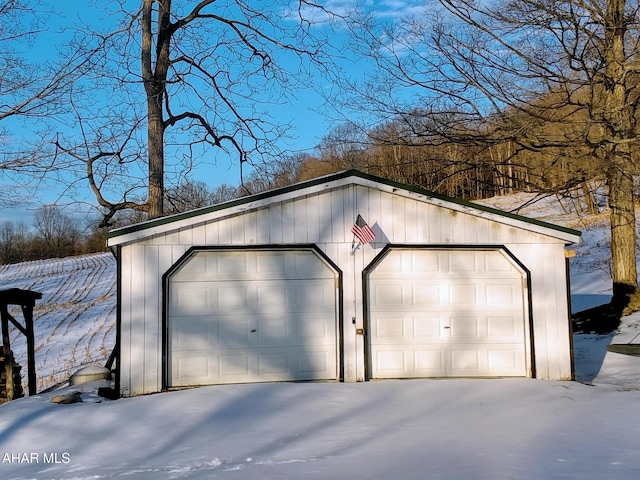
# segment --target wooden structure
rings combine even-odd
[[[581,242],[578,231],[434,193],[355,171],[347,171],[186,213],[121,228],[110,232],[108,244],[118,252],[118,299],[117,336],[119,347],[116,387],[124,397],[195,385],[268,381],[331,380],[351,382],[382,378],[515,376],[566,381],[573,377],[565,247]],[[359,214],[371,226],[376,238],[361,246],[355,241],[353,228]]]
[[[33,319],[33,309],[35,305],[35,301],[42,298],[42,293],[22,289],[14,288],[6,290],[0,290],[0,315],[2,327],[2,342],[5,359],[5,366],[7,399],[12,401],[14,394],[14,387],[13,383],[14,375],[14,367],[13,356],[11,351],[9,331],[9,321],[26,337],[27,343],[28,371],[28,381],[29,395],[36,394],[35,346]],[[24,326],[13,317],[9,312],[9,305],[17,305],[21,307],[25,323]]]

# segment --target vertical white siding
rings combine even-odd
[[[571,380],[571,365],[569,315],[566,288],[567,283],[563,244],[513,244],[507,246],[531,272],[531,290],[532,314],[536,369],[536,377],[541,379],[556,380]]]
[[[293,243],[303,244],[308,243],[308,225],[313,222],[313,218],[309,218],[307,211],[308,199],[304,198],[293,201],[293,213],[294,221],[292,222],[294,225],[293,229],[294,233]]]
[[[283,227],[284,229],[283,212],[282,214],[283,207],[281,203],[277,203],[272,205],[268,208],[268,212],[269,218],[268,224],[270,229],[270,236],[269,243],[278,244],[283,243]]]
[[[160,360],[162,349],[158,350],[159,339],[161,338],[162,300],[162,296],[157,293],[162,291],[160,280],[162,276],[160,269],[159,246],[145,246],[144,251],[144,325],[144,344],[143,385],[143,393],[149,393],[158,391],[158,380],[161,376]]]
[[[131,297],[133,291],[131,277],[132,273],[131,256],[131,248],[126,246],[120,249],[120,255],[119,262],[120,270],[119,274],[120,288],[120,296],[119,300],[120,310],[120,356],[117,367],[119,371],[121,388],[121,392],[125,397],[131,394],[131,344],[132,340],[131,329],[131,308],[132,304]]]
[[[145,293],[147,290],[145,283],[145,249],[150,247],[134,245],[130,247],[131,253],[131,287],[129,311],[130,311],[130,326],[129,328],[131,337],[130,348],[130,375],[131,395],[136,395],[145,393],[143,388],[144,366],[144,350],[146,343],[145,333],[146,323],[149,316],[145,314],[147,309],[151,305],[145,305]],[[156,297],[161,292],[155,292]]]
[[[244,243],[249,245],[257,243],[257,214],[254,210],[242,216],[243,224],[242,228],[243,232]]]
[[[297,219],[295,217],[294,201],[288,201],[282,204],[282,243],[295,243],[295,222]]]

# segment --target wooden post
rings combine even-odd
[[[29,396],[36,395],[36,379],[35,356],[35,341],[33,321],[33,303],[26,305],[22,305],[22,309],[25,320],[25,325],[27,333],[28,365],[28,380]]]
[[[5,375],[6,376],[5,381],[7,396],[7,401],[13,400],[14,393],[13,378],[13,356],[11,352],[10,346],[8,318],[8,312],[7,305],[0,305],[1,309],[0,316],[1,316],[3,344],[4,353]]]
[[[29,395],[37,394],[35,356],[35,341],[33,315],[33,311],[35,304],[35,300],[42,298],[42,293],[14,288],[6,290],[0,290],[0,313],[2,328],[2,343],[4,350],[7,400],[11,400],[15,397],[16,391],[14,383],[14,361],[10,346],[9,327],[9,320],[16,329],[26,337],[28,362],[28,375]],[[9,314],[8,305],[18,305],[22,308],[22,312],[25,320],[24,326]],[[17,391],[22,395],[22,388]]]

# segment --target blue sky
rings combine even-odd
[[[335,113],[326,110],[320,91],[327,91],[335,87],[319,76],[314,79],[314,84],[306,85],[295,93],[295,97],[285,102],[273,105],[269,112],[275,122],[292,125],[291,138],[281,145],[286,151],[312,153],[324,135],[335,125]],[[58,43],[61,38],[58,33],[59,27],[76,22],[76,17],[91,22],[103,22],[102,16],[85,1],[74,0],[66,2],[53,2],[56,10],[61,13],[61,17],[48,25],[48,29],[29,53],[32,60],[46,57],[52,45]],[[367,0],[361,3],[354,0],[329,0],[324,3],[330,11],[341,13],[351,10],[358,2],[361,7],[374,11],[377,15],[388,18],[414,12],[416,8],[423,8],[424,2],[393,0],[379,1]],[[222,155],[216,158],[215,164],[208,163],[200,166],[192,178],[206,180],[212,188],[222,183],[238,185],[240,181],[238,161],[233,158],[226,158]],[[29,205],[25,204],[20,208],[0,208],[0,222],[6,220],[31,222],[25,220],[39,204],[55,202],[61,193],[60,187],[50,182],[42,184],[37,195]],[[364,74],[371,66],[347,55],[339,62],[348,74],[356,77]],[[93,202],[93,198],[87,190],[78,189],[68,198],[64,199],[60,203]],[[346,32],[335,29],[332,38],[337,48],[346,39]],[[129,0],[129,3],[137,4],[137,1]],[[174,1],[174,5],[182,2]]]

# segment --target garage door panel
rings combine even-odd
[[[375,363],[379,366],[377,378],[393,378],[404,377],[410,370],[407,361],[407,357],[410,352],[405,349],[394,348],[390,346],[386,346],[383,348],[377,349],[375,353]]]
[[[430,347],[426,346],[417,346],[414,348],[403,348],[400,346],[393,347],[389,346],[384,349],[380,349],[376,351],[376,362],[379,366],[376,378],[410,378],[433,377],[440,377],[445,375],[445,363],[444,352],[438,344]]]
[[[243,279],[248,277],[251,274],[250,263],[253,257],[249,252],[239,252],[231,254],[216,256],[217,262],[214,272],[217,278]]]
[[[320,350],[314,351],[310,349],[310,350],[298,352],[297,359],[298,364],[297,369],[303,377],[311,379],[322,379],[335,372],[336,366],[335,355],[331,355],[325,350]]]
[[[267,256],[265,255],[256,255],[255,257],[257,278],[266,279],[287,278],[287,273],[289,269],[287,267],[287,256],[283,253],[276,253]]]
[[[449,252],[447,256],[448,258],[448,273],[456,275],[462,275],[478,271],[477,253],[470,251],[467,252],[463,251],[457,251],[454,253]]]
[[[465,348],[459,345],[450,351],[450,368],[449,375],[463,377],[480,377],[521,376],[524,368],[524,348],[519,348],[507,347],[499,345],[485,345],[478,347],[473,347]]]
[[[323,345],[331,345],[335,344],[335,323],[332,317],[325,315],[315,314],[309,314],[302,317],[301,316],[296,324],[297,337],[301,344],[309,346],[314,345],[318,346]]]
[[[217,308],[251,308],[247,286],[243,285],[238,282],[233,282],[231,285],[227,284],[217,284],[212,286],[213,290],[211,292],[213,298],[217,298]]]
[[[442,258],[438,255],[434,255],[428,256],[417,254],[414,252],[407,252],[409,255],[408,263],[405,269],[415,274],[420,277],[424,276],[424,273],[428,273],[432,274],[441,270]]]
[[[243,352],[238,352],[234,351],[233,353],[221,353],[216,355],[212,355],[211,357],[218,360],[218,371],[212,371],[209,377],[210,379],[217,378],[222,380],[229,379],[234,380],[246,378],[250,375],[250,354]]]
[[[517,271],[512,264],[504,261],[504,257],[500,255],[483,255],[484,266],[485,272],[489,274],[500,274],[500,276],[505,275],[511,278],[517,275]]]
[[[481,356],[485,353],[475,346],[471,348],[465,348],[462,346],[457,345],[449,349],[450,361],[450,367],[449,371],[452,376],[475,376],[480,374],[482,367]]]
[[[499,250],[398,250],[391,250],[369,275],[369,323],[370,375],[374,378],[436,376],[527,376],[524,295],[524,274],[514,267],[509,259]]]
[[[320,262],[309,261],[309,252],[295,252],[289,259],[293,260],[293,270],[289,272],[293,275],[288,275],[287,278],[308,279],[306,278],[327,279],[333,279],[335,274]]]
[[[480,341],[484,336],[481,321],[477,316],[472,317],[470,316],[465,317],[453,316],[450,318],[448,332],[450,337],[449,340],[451,343],[456,342],[466,342],[475,343]]]
[[[169,314],[178,316],[183,315],[204,315],[211,311],[217,303],[217,297],[212,300],[209,296],[209,291],[208,286],[196,283],[191,284],[181,284],[175,285],[172,291],[173,296],[169,311]]]
[[[485,284],[484,289],[485,293],[484,298],[488,306],[497,307],[520,308],[522,305],[522,298],[520,285],[514,282],[509,284]]]
[[[445,366],[445,351],[441,348],[433,347],[429,349],[425,348],[414,350],[413,354],[414,360],[414,366],[413,377],[437,377],[444,376],[446,371]]]
[[[269,381],[334,379],[338,376],[335,273],[311,251],[208,251],[195,254],[169,281],[168,336],[168,386],[180,386]]]
[[[413,284],[411,290],[412,294],[411,301],[411,306],[421,308],[425,305],[441,305],[446,303],[446,291],[443,291],[442,285],[434,283],[433,284],[425,283],[414,285]]]
[[[385,283],[381,282],[380,284],[376,284],[374,290],[375,306],[382,308],[386,306],[397,306],[398,301],[402,302],[404,298],[404,289],[402,284],[387,282]]]
[[[407,284],[408,280],[405,278],[392,281],[386,280],[375,283],[372,299],[373,305],[382,310],[395,310],[399,304],[403,306],[403,310],[422,309],[426,305],[433,307],[436,305],[444,305],[448,304],[447,298],[447,290],[441,282],[422,282],[419,284]]]
[[[217,358],[212,358],[204,351],[189,351],[172,357],[171,362],[171,369],[175,377],[179,380],[181,385],[199,385],[202,378],[207,378],[211,377],[213,373],[218,374],[218,363]]]
[[[519,317],[514,315],[515,316],[493,316],[487,317],[487,337],[491,342],[498,343],[515,343],[524,336],[524,327],[523,322],[519,321]]]
[[[375,336],[379,343],[399,343],[404,344],[413,342],[418,343],[433,341],[440,342],[445,335],[446,331],[445,327],[447,323],[444,316],[396,316],[389,314],[384,316],[376,316],[373,320],[375,324],[371,334]]]
[[[481,301],[479,294],[479,285],[463,285],[449,285],[449,306],[472,305],[478,305]]]
[[[377,339],[386,341],[387,342],[393,342],[394,340],[401,340],[406,336],[405,321],[404,317],[398,317],[389,315],[384,317],[376,317],[374,320],[376,328],[373,331]]]
[[[211,345],[220,345],[218,323],[211,318],[195,317],[175,317],[169,326],[169,335],[172,341],[175,350],[181,351],[188,350],[199,350],[207,348]]]
[[[262,309],[275,307],[279,309],[286,306],[289,302],[289,296],[287,290],[283,289],[281,285],[266,283],[264,283],[255,285],[256,293],[256,306]]]
[[[292,303],[297,311],[306,311],[311,307],[318,307],[322,309],[332,309],[335,304],[335,288],[332,281],[322,280],[297,280],[294,284]]]
[[[445,335],[445,327],[447,324],[443,316],[422,316],[418,317],[414,317],[413,320],[414,337],[420,341],[428,341],[434,339],[439,339]]]
[[[233,321],[226,321],[226,319],[219,318],[213,321],[217,322],[218,334],[218,341],[213,344],[218,346],[241,346],[254,343],[254,336],[251,331],[253,326],[253,322],[245,317],[241,316],[234,316]]]
[[[257,358],[258,362],[258,375],[262,378],[269,378],[273,379],[279,376],[287,375],[292,370],[290,366],[290,353],[279,351],[264,353],[260,353]]]
[[[274,318],[276,319],[257,319],[255,332],[258,337],[259,344],[264,345],[272,344],[281,345],[286,345],[291,339],[295,333],[293,332],[288,319]]]
[[[520,371],[523,367],[523,363],[524,349],[501,349],[497,346],[493,346],[493,348],[487,348],[487,361],[491,370],[497,372],[502,372],[501,375],[507,376],[512,375],[516,372]]]

